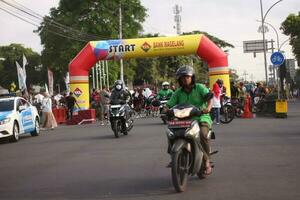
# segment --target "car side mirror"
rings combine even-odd
[[[22,105],[21,107],[20,105],[18,109],[20,112],[26,109],[26,106],[25,106]]]

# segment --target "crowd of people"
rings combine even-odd
[[[31,89],[26,93],[21,95],[38,108],[38,110],[43,119],[42,127],[46,129],[52,129],[58,126],[52,113],[52,108],[66,108],[66,120],[72,120],[75,107],[80,108],[72,91],[68,95],[65,93],[56,93],[51,96],[45,90],[41,90],[41,92],[35,94]],[[154,100],[169,100],[177,88],[166,81],[161,84],[161,90],[157,91],[157,89],[153,87],[136,87],[131,91],[122,85],[128,92],[129,104],[134,111],[138,114],[148,109],[151,109],[151,105]],[[255,105],[262,99],[269,95],[273,95],[277,93],[277,87],[265,87],[262,82],[254,83],[235,82],[231,80],[230,84],[231,98],[239,101],[243,107],[248,94],[251,98],[251,105]],[[114,90],[116,85],[121,85],[121,83],[117,84],[115,83],[111,89],[106,87],[102,89],[93,89],[90,93],[90,107],[96,110],[96,116],[101,125],[109,124],[109,107],[111,100],[112,90]],[[226,93],[226,88],[224,85],[223,80],[218,79],[211,88],[207,85],[208,89],[213,93],[212,106],[211,112],[215,124],[220,124],[220,111],[222,102],[222,98]],[[300,92],[296,90],[287,95],[291,98],[300,96]]]

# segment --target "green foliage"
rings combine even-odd
[[[186,32],[181,35],[185,35],[198,34],[203,34],[205,35],[218,46],[221,48],[227,47],[234,48],[234,46],[232,44],[228,43],[227,42],[216,37],[211,35],[206,32],[202,31],[193,31],[191,32]]]
[[[281,25],[281,28],[280,28],[283,32],[284,34],[290,36],[290,45],[292,46],[292,50],[298,62],[299,65],[300,61],[300,13],[299,11],[298,15],[292,14],[289,15]]]
[[[44,21],[37,31],[41,37],[41,41],[44,46],[42,53],[42,64],[52,69],[56,80],[63,80],[63,77],[68,70],[68,65],[71,61],[84,46],[89,41],[114,39],[119,38],[119,6],[121,1],[122,6],[123,30],[123,38],[159,37],[159,33],[155,34],[140,34],[143,29],[142,24],[147,16],[146,10],[141,4],[140,0],[87,0],[83,1],[79,0],[60,0],[58,8],[52,8],[49,16],[44,17]],[[151,83],[155,83],[159,84],[164,81],[168,81],[172,83],[176,83],[175,76],[175,72],[181,65],[186,64],[193,65],[195,69],[198,81],[205,82],[208,80],[208,70],[207,65],[200,60],[197,55],[186,56],[165,57],[124,60],[124,80],[132,81],[136,84]],[[109,61],[109,74],[110,86],[117,79],[119,79],[120,69],[120,65],[118,61]],[[194,31],[183,35],[204,33],[221,48],[234,46],[218,38],[201,31]]]
[[[86,44],[88,41],[114,39],[119,38],[119,10],[120,0],[112,0],[108,1],[98,0],[87,0],[83,1],[79,0],[60,0],[58,8],[52,8],[49,16],[45,17],[43,22],[36,32],[38,32],[41,38],[41,41],[44,46],[44,50],[42,52],[42,63],[50,68],[54,71],[55,77],[61,79],[60,75],[64,75],[68,70],[68,64]],[[139,32],[142,31],[142,22],[144,22],[146,15],[146,9],[141,5],[140,0],[121,0],[122,7],[123,27],[123,38],[130,38],[137,37]],[[110,79],[114,79],[117,75],[115,69],[116,67],[114,62],[110,74]],[[130,67],[126,69],[125,74],[128,78],[132,78],[134,74]]]
[[[33,49],[23,47],[21,44],[11,44],[8,46],[0,46],[0,57],[6,59],[0,62],[0,75],[1,73],[0,85],[7,88],[13,81],[18,85],[17,71],[16,64],[16,60],[22,67],[23,63],[23,54],[26,56],[28,64],[26,65],[27,83],[27,87],[31,84],[45,84],[45,77],[47,77],[47,69],[42,67],[41,68],[41,64],[40,55],[32,50]]]
[[[190,65],[194,67],[197,81],[204,83],[208,82],[208,68],[207,64],[202,61],[197,55],[192,55],[188,56],[173,56],[165,57],[137,59],[136,76],[133,84],[140,85],[146,82],[147,83],[158,84],[160,85],[163,81],[167,81],[173,83],[171,84],[176,84],[176,79],[175,75],[176,71],[180,66],[185,65]],[[196,34],[204,34],[207,36],[220,47],[234,47],[234,46],[216,37],[210,35],[205,32],[197,31],[187,33],[183,33],[183,35]],[[139,36],[140,38],[147,37],[158,37],[159,35],[158,33],[153,35],[149,34]]]

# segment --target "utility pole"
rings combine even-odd
[[[122,7],[121,0],[120,0],[119,5],[119,39],[122,39]],[[120,78],[123,83],[124,83],[124,79],[123,64],[123,60],[121,57],[120,62]]]
[[[263,14],[263,11],[262,0],[260,0],[261,13],[262,29],[263,39],[264,57],[265,74],[266,85],[268,86],[268,79],[267,64],[266,51],[267,51],[266,47],[265,34],[265,28],[264,24],[265,18]]]
[[[98,63],[99,67],[99,74],[100,86],[100,90],[102,90],[102,68],[100,60]]]
[[[176,24],[175,26],[176,28],[176,32],[179,36],[181,33],[181,17],[180,13],[182,12],[182,7],[176,4],[174,8],[173,7],[173,11],[175,15],[174,20]]]
[[[102,67],[103,83],[103,87],[106,86],[106,78],[105,65],[104,61],[101,61]]]
[[[95,65],[92,69],[92,79],[93,89],[95,89]]]
[[[107,77],[106,75],[107,81],[107,88],[108,90],[110,86],[109,85],[109,77],[108,66],[108,62],[106,59],[105,63],[106,67],[106,71]]]
[[[98,77],[100,76],[98,76],[99,72],[98,67],[98,61],[95,66],[96,74],[96,89],[99,89],[99,81]]]

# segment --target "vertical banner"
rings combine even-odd
[[[53,78],[53,73],[48,67],[48,78],[49,92],[50,96],[54,95],[53,94],[53,84],[54,86],[53,81],[54,83]]]
[[[25,82],[27,77],[26,70],[26,66],[28,63],[26,58],[24,54],[23,55],[23,69],[25,77]]]
[[[22,68],[16,60],[17,72],[18,78],[19,88],[22,92],[23,91],[26,89],[26,83],[25,76],[24,72]]]
[[[49,92],[47,83],[45,83],[45,93],[49,94]]]

